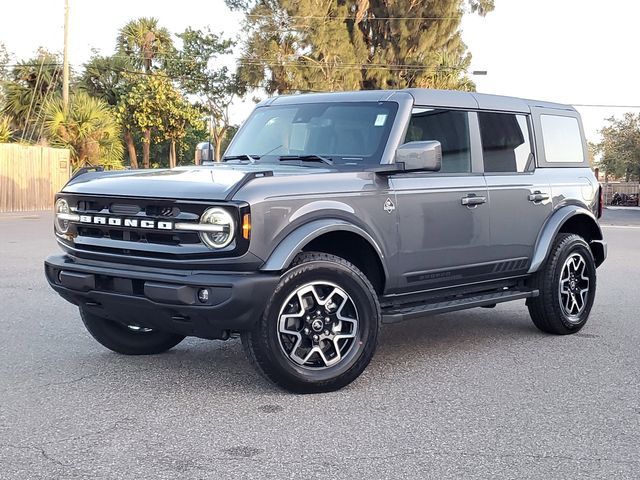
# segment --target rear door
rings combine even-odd
[[[491,206],[490,221],[491,254],[492,260],[497,261],[495,272],[496,276],[505,276],[526,272],[539,233],[552,210],[552,203],[550,187],[545,174],[535,168],[535,155],[531,130],[531,120],[530,115],[515,113],[478,112],[479,127],[482,144],[483,164]]]
[[[389,177],[390,187],[395,192],[399,229],[399,267],[400,273],[399,290],[424,290],[464,283],[481,278],[493,268],[485,263],[490,260],[489,253],[490,231],[489,227],[490,215],[487,187],[479,165],[479,135],[475,119],[476,113],[442,108],[414,108],[405,141],[436,140],[442,144],[442,170],[438,172],[417,172],[399,173]]]

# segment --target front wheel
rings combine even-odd
[[[531,317],[535,325],[544,332],[563,335],[577,332],[586,324],[594,301],[596,289],[596,268],[592,253],[588,245],[582,237],[574,234],[560,234],[556,239],[547,260],[541,269],[535,275],[532,280],[532,286],[538,289],[540,293],[538,297],[528,299],[527,304]]]
[[[331,391],[342,388],[359,376],[369,363],[375,351],[381,319],[381,315],[376,293],[371,284],[361,271],[344,259],[329,254],[308,252],[298,255],[289,271],[284,274],[262,317],[253,330],[242,334],[242,341],[249,358],[268,379],[288,390],[298,393],[311,393]]]
[[[182,341],[185,337],[183,336],[141,327],[127,322],[120,322],[108,320],[90,313],[81,308],[80,312],[82,320],[90,334],[102,345],[115,352],[127,355],[148,355],[162,353],[172,348]]]

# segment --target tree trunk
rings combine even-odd
[[[138,169],[138,165],[136,149],[133,137],[130,131],[126,130],[124,134],[125,141],[127,148],[129,157],[130,165],[132,169]]]
[[[218,162],[221,160],[221,142],[219,141],[217,141],[214,148],[215,148],[215,161]]]
[[[151,129],[144,129],[143,148],[143,168],[147,169],[150,168],[150,149],[151,133]]]
[[[171,140],[170,151],[169,164],[170,168],[172,168],[176,167],[176,143],[174,139]]]
[[[215,143],[214,152],[215,157],[214,158],[216,162],[221,161],[221,157],[222,153],[221,151],[222,145],[227,129],[226,125],[219,130],[216,129],[214,132],[214,139]]]

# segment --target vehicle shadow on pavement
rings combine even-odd
[[[478,309],[426,317],[394,325],[386,325],[382,328],[378,350],[368,370],[367,378],[382,382],[387,375],[395,375],[387,367],[400,364],[428,363],[431,359],[462,355],[469,356],[470,363],[474,354],[500,345],[505,348],[531,341],[538,342],[545,336],[536,329],[529,319],[526,309],[522,306],[509,309]],[[83,355],[83,362],[87,370],[96,370],[127,385],[138,384],[142,375],[155,381],[147,383],[147,388],[156,389],[160,393],[169,389],[177,389],[194,391],[215,389],[220,392],[259,394],[283,392],[255,372],[245,355],[239,338],[235,338],[225,342],[196,339],[187,339],[172,350],[161,355],[130,357],[120,355],[102,350]],[[358,388],[359,381],[349,388]]]

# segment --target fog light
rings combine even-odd
[[[204,288],[198,290],[198,298],[201,303],[207,303],[209,300],[209,290]]]

